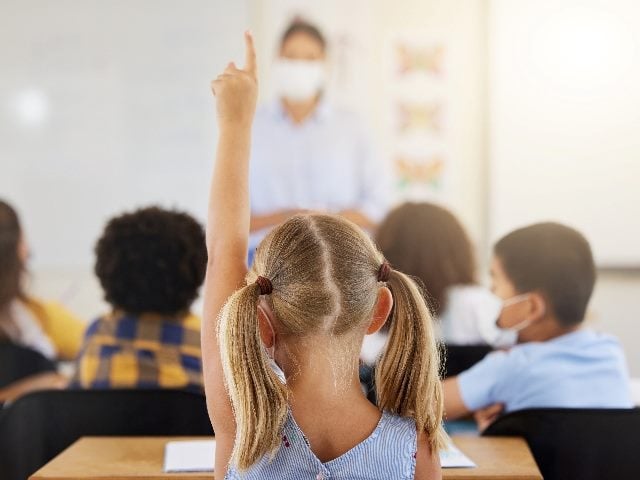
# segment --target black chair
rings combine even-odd
[[[457,375],[470,368],[483,359],[486,355],[492,351],[492,347],[485,345],[445,345],[443,353],[443,378],[452,377]]]
[[[368,399],[371,403],[376,404],[375,376],[375,367],[367,364],[361,363],[359,367],[359,377],[362,388]]]
[[[483,432],[483,436],[520,436],[525,438],[545,480],[575,480],[640,479],[640,409],[574,409],[550,408],[548,409],[529,409],[509,413],[498,419]]]
[[[38,352],[29,348],[10,343],[2,342],[0,345],[0,388],[3,388],[14,382],[35,374],[47,372],[56,371],[56,366],[54,362],[48,359]]]
[[[204,395],[175,390],[59,390],[35,392],[20,398],[0,412],[0,471],[2,480],[24,480],[67,447],[83,436],[188,436],[213,435]]]

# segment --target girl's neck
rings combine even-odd
[[[295,358],[295,362],[283,359],[282,365],[287,379],[287,383],[291,393],[290,404],[294,415],[313,411],[314,415],[318,415],[318,410],[332,411],[362,407],[376,409],[367,399],[361,387],[359,379],[359,363],[357,351],[335,351],[343,349],[322,348],[320,342],[313,342],[306,348],[297,349],[295,355],[287,358]]]
[[[283,364],[290,393],[289,404],[294,419],[304,434],[312,451],[320,461],[324,462],[332,460],[347,452],[370,436],[380,422],[381,414],[377,407],[368,401],[364,394],[359,381],[358,351],[351,348],[322,348],[321,343],[309,343],[307,349],[297,349],[300,354],[297,358],[299,367]]]

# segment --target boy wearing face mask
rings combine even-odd
[[[251,233],[250,250],[255,247],[270,228],[283,222],[295,214],[313,211],[340,214],[366,229],[372,229],[384,216],[389,195],[388,176],[373,152],[362,124],[355,115],[329,105],[324,92],[327,78],[326,39],[316,27],[302,20],[294,20],[281,37],[279,54],[272,69],[276,99],[257,110],[253,128],[250,170],[251,212],[250,229]]]
[[[496,243],[491,266],[492,290],[502,301],[502,309],[496,322],[498,327],[517,335],[517,344],[508,351],[494,352],[470,369],[457,376],[444,381],[445,416],[450,420],[462,417],[474,412],[486,412],[477,419],[481,430],[500,412],[542,407],[575,408],[632,408],[632,402],[625,358],[620,344],[614,337],[597,333],[582,325],[595,281],[595,268],[591,250],[587,240],[577,231],[556,223],[541,223],[519,229],[507,235]]]

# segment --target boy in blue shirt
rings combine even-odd
[[[516,230],[496,242],[491,266],[492,290],[502,301],[502,309],[496,323],[500,328],[517,332],[517,344],[509,350],[494,352],[473,367],[457,376],[444,381],[445,416],[450,420],[474,413],[482,430],[501,412],[540,407],[593,408],[628,408],[633,407],[623,349],[614,337],[597,333],[582,326],[588,302],[593,290],[596,274],[591,249],[586,239],[578,231],[556,223],[540,223]]]

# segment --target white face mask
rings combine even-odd
[[[264,352],[267,354],[268,362],[269,365],[272,370],[280,380],[283,384],[286,384],[286,377],[284,372],[276,362],[273,357],[268,354],[268,352]]]
[[[499,348],[505,348],[510,347],[516,344],[518,339],[518,333],[532,323],[532,319],[525,319],[510,327],[506,328],[498,326],[498,321],[504,309],[527,299],[530,294],[521,294],[503,301],[499,296],[492,295],[493,298],[487,308],[487,314],[482,317],[486,319],[479,324],[480,332],[485,341],[492,346]]]
[[[270,367],[282,382],[282,383],[286,384],[286,377],[284,372],[276,362],[275,359],[275,354],[276,338],[275,331],[268,317],[265,312],[264,317],[268,324],[272,334],[273,342],[272,346],[267,349],[263,344],[263,349],[267,358],[267,362]],[[259,307],[260,309],[263,307]]]
[[[498,322],[502,312],[505,308],[525,300],[529,297],[529,294],[521,294],[503,301],[503,300],[496,296],[495,297],[496,304],[498,305],[497,314],[491,328],[487,327],[485,328],[489,333],[494,335],[493,341],[488,342],[497,347],[507,347],[515,345],[518,339],[518,333],[531,324],[533,320],[531,319],[524,319],[512,326],[506,328],[498,326]]]
[[[496,348],[507,348],[516,344],[517,340],[517,332],[500,328],[497,324],[497,320],[500,316],[504,305],[503,300],[494,294],[489,295],[491,296],[487,296],[487,301],[483,308],[483,313],[480,318],[481,320],[478,325],[479,332],[486,343]]]
[[[293,102],[297,102],[309,100],[316,96],[324,86],[325,82],[325,66],[323,61],[297,60],[293,60],[282,58],[275,61],[273,70],[276,89],[276,93],[281,97]]]

